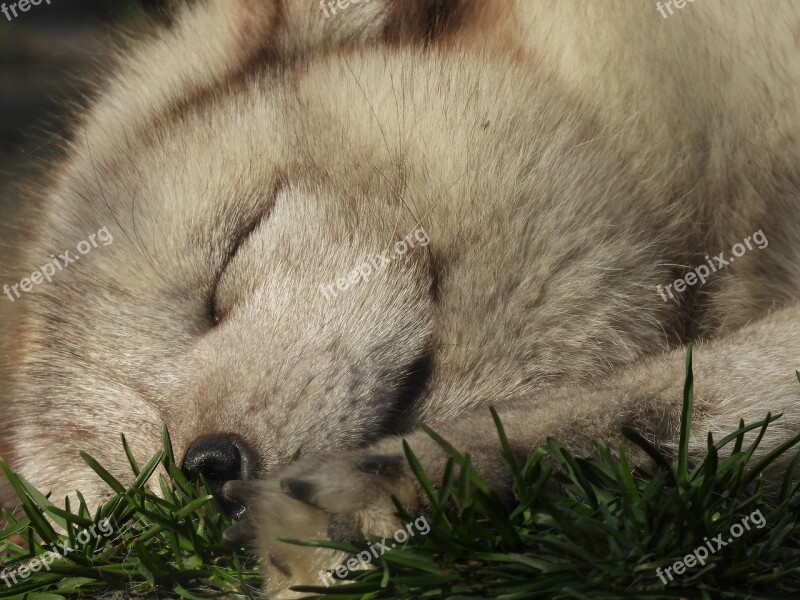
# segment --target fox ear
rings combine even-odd
[[[114,137],[109,135],[123,124],[134,128],[187,102],[193,97],[232,77],[248,63],[269,50],[275,41],[274,33],[280,20],[280,0],[206,0],[183,5],[176,13],[171,27],[154,27],[152,33],[119,49],[113,76],[101,88],[100,96],[85,122],[86,134],[95,144]]]
[[[440,37],[474,27],[485,30],[488,24],[496,24],[502,16],[511,16],[512,0],[266,0],[277,6],[278,19],[272,32],[278,57],[291,57],[299,54],[330,50],[338,46],[351,45],[371,39],[403,43],[433,41]]]
[[[500,27],[508,27],[513,19],[513,0],[389,0],[389,12],[386,19],[386,39],[390,41],[403,42],[418,40],[426,42],[434,42],[442,38],[451,42],[454,38],[463,43],[472,44],[485,44],[499,39],[508,41],[513,35],[513,31],[509,31],[504,35],[496,35]]]
[[[111,78],[101,86],[98,99],[79,129],[84,128],[77,141],[85,136],[95,146],[113,142],[121,127],[137,129],[180,109],[243,77],[253,66],[284,62],[308,52],[378,36],[384,31],[395,0],[356,0],[346,18],[327,18],[322,10],[326,5],[313,0],[200,0],[182,4],[176,10],[170,27],[155,24],[146,35],[131,35],[132,40],[119,49]],[[333,0],[333,3],[349,3],[354,0]]]
[[[115,74],[104,86],[99,99],[82,125],[93,145],[114,139],[113,132],[123,126],[138,128],[244,76],[255,64],[266,65],[290,61],[305,55],[331,51],[338,47],[352,45],[372,39],[396,43],[430,42],[462,31],[473,30],[475,34],[463,38],[477,40],[501,37],[484,35],[510,12],[511,0],[293,0],[201,0],[181,5],[170,28],[155,28],[151,37],[121,51]]]

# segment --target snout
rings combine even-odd
[[[200,438],[191,445],[185,454],[182,465],[182,470],[191,478],[197,480],[202,476],[208,482],[212,492],[230,515],[236,518],[241,517],[245,509],[244,504],[226,499],[222,492],[223,485],[227,482],[233,480],[246,480],[251,478],[255,470],[255,462],[253,453],[241,439],[234,435],[219,435]]]

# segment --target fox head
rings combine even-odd
[[[203,3],[178,15],[174,27],[124,53],[119,66],[75,128],[72,141],[42,195],[9,297],[22,309],[14,336],[12,392],[0,426],[0,452],[27,480],[61,498],[79,488],[89,500],[103,496],[105,487],[76,457],[86,450],[123,481],[130,470],[118,436],[123,432],[136,455],[147,459],[160,448],[162,424],[167,423],[178,460],[215,482],[263,476],[298,453],[327,453],[363,445],[385,435],[407,431],[417,420],[442,421],[482,402],[510,398],[549,383],[591,376],[615,361],[629,360],[664,343],[656,315],[666,310],[643,290],[660,282],[640,260],[653,255],[653,232],[626,229],[612,210],[604,221],[590,202],[573,204],[566,219],[563,198],[637,196],[629,191],[630,174],[612,177],[598,190],[582,172],[617,173],[625,160],[599,146],[581,144],[595,133],[578,119],[563,118],[575,101],[511,62],[498,71],[491,48],[476,51],[470,60],[448,61],[446,47],[455,28],[493,26],[503,13],[462,2],[364,2],[327,17],[314,3],[239,1]],[[619,334],[619,309],[631,316],[626,335]]]

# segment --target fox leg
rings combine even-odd
[[[278,542],[278,537],[356,539],[366,535],[389,536],[404,525],[396,518],[392,495],[413,515],[425,510],[424,496],[404,460],[401,438],[387,438],[365,449],[319,461],[301,460],[265,482],[229,482],[225,492],[248,502],[251,516],[230,533],[233,541],[243,534],[256,534],[272,591],[280,591],[297,584],[319,584],[319,571],[335,567],[342,557],[326,550],[301,548]],[[680,349],[650,359],[591,387],[564,388],[535,397],[506,402],[496,407],[515,456],[521,461],[548,437],[554,437],[576,454],[592,454],[594,440],[615,444],[622,440],[620,428],[630,426],[669,453],[677,447],[685,377],[685,350]],[[760,448],[763,453],[800,430],[800,385],[794,372],[800,365],[800,304],[794,304],[724,337],[697,345],[694,352],[695,406],[690,450],[698,455],[706,446],[706,432],[728,433],[737,429],[740,418],[750,423],[763,419],[768,412],[784,414],[781,420],[771,427]],[[510,498],[510,480],[502,461],[496,428],[488,408],[481,408],[435,430],[460,451],[469,454],[477,471],[500,494]],[[427,434],[419,430],[405,437],[434,485],[442,482],[447,455]]]

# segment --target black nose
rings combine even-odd
[[[244,506],[224,500],[222,493],[222,487],[227,481],[236,480],[246,480],[252,476],[253,462],[251,454],[244,443],[234,435],[207,437],[199,439],[192,444],[185,455],[182,466],[183,471],[191,478],[198,479],[201,474],[210,485],[212,493],[219,499],[225,509],[234,517],[239,517],[244,510]]]

